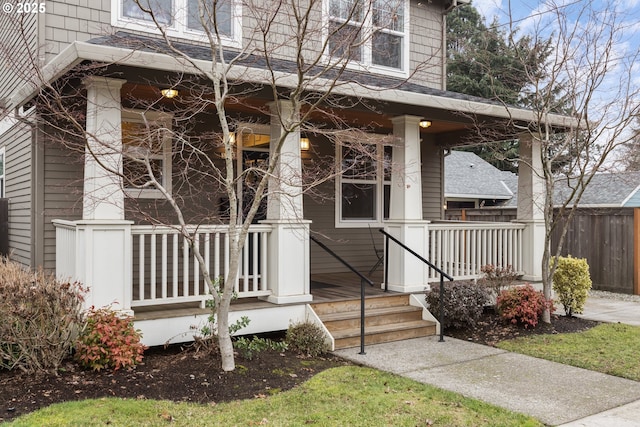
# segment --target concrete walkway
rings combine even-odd
[[[640,426],[640,382],[633,381],[514,353],[482,345],[445,337],[445,342],[438,342],[437,336],[396,342],[366,346],[366,355],[358,355],[359,349],[336,350],[337,355],[360,364],[391,372],[428,384],[449,390],[518,412],[530,415],[549,425],[562,425],[566,427],[596,427]],[[628,323],[640,325],[640,303],[594,298],[590,298],[585,308],[585,318],[603,321]]]

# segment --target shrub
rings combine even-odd
[[[243,336],[236,339],[234,343],[234,347],[244,359],[251,360],[259,353],[270,350],[275,351],[285,351],[288,347],[286,342],[282,341],[275,341],[268,338],[263,338],[255,336],[248,338]]]
[[[56,370],[65,358],[70,355],[74,340],[82,321],[81,315],[84,290],[80,284],[57,280],[54,276],[45,274],[42,270],[35,273],[16,263],[1,257],[0,262],[0,367],[7,369],[17,368],[26,372]]]
[[[285,340],[289,349],[303,355],[314,357],[322,354],[328,351],[329,347],[325,340],[325,334],[321,327],[309,322],[305,322],[303,323],[298,323],[290,326],[287,331]]]
[[[480,281],[487,289],[494,301],[495,301],[502,291],[512,286],[519,276],[519,273],[513,270],[512,266],[501,267],[490,264],[481,267],[481,272],[485,275]]]
[[[126,367],[132,366],[142,361],[143,353],[146,348],[140,341],[141,336],[140,332],[134,329],[132,317],[123,315],[109,308],[95,309],[91,308],[88,312],[85,325],[76,342],[75,353],[76,360],[84,367],[98,371],[102,369],[111,368],[115,370]]]
[[[483,313],[484,307],[489,301],[489,294],[484,286],[480,286],[472,282],[461,281],[445,283],[445,290],[443,310],[444,312],[444,321],[442,327],[454,327],[459,328],[473,325],[480,317]],[[433,314],[438,318],[440,311],[440,293],[439,286],[434,286],[426,295],[426,300]]]
[[[557,262],[556,269],[553,276],[553,288],[564,308],[567,317],[572,317],[574,313],[582,313],[588,294],[589,289],[591,289],[592,283],[590,276],[588,262],[584,259],[575,258],[569,257],[558,257]],[[550,261],[553,264],[555,257]]]
[[[546,306],[553,312],[553,305],[552,300],[547,300],[541,291],[537,291],[529,284],[522,286],[518,286],[501,292],[497,299],[497,305],[498,311],[503,319],[515,324],[522,324],[525,328],[538,326],[537,325]]]

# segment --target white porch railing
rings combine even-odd
[[[69,279],[76,279],[76,223],[72,221],[62,220],[53,220],[56,232],[56,272],[59,277]]]
[[[178,230],[168,227],[142,226],[132,226],[133,244],[133,266],[132,270],[133,290],[132,307],[198,301],[202,308],[211,296],[202,276],[199,264],[185,237],[180,234]],[[271,229],[269,225],[252,225],[244,247],[239,268],[239,277],[234,286],[238,298],[265,296],[270,294],[267,281],[267,273],[268,239]],[[205,261],[205,268],[212,278],[226,277],[229,267],[229,250],[228,225],[194,227],[191,231],[195,238],[194,244],[198,247]]]
[[[441,268],[456,279],[468,279],[480,277],[482,274],[480,270],[483,265],[491,264],[502,267],[512,266],[513,271],[523,272],[523,258],[522,245],[524,224],[512,223],[451,222],[438,222],[429,224],[429,253],[427,258],[435,265]],[[435,271],[429,271],[429,280],[439,280],[439,277]]]

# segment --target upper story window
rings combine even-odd
[[[329,0],[328,11],[329,21],[328,32],[328,45],[329,55],[335,58],[348,58],[360,67],[369,68],[389,74],[407,76],[409,62],[408,53],[409,47],[408,2],[404,0]]]
[[[383,220],[389,217],[391,177],[392,147],[381,142],[376,142],[355,148],[347,146],[338,147],[337,156],[341,169],[341,173],[337,179],[336,192],[336,227],[365,227],[374,225],[381,226]]]
[[[163,194],[151,181],[151,175],[170,193],[172,189],[172,161],[171,116],[165,113],[128,110],[122,110],[122,141],[124,189],[128,196],[134,198],[164,198]]]
[[[224,43],[231,46],[238,46],[241,39],[241,4],[236,0],[112,0],[112,25],[129,29],[153,32],[157,32],[155,20],[158,24],[164,26],[168,35],[178,37],[205,41],[204,28],[217,29]]]

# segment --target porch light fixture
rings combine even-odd
[[[303,151],[308,151],[310,148],[310,142],[309,138],[300,138],[300,149]]]
[[[171,99],[175,97],[179,94],[178,90],[171,88],[165,88],[167,89],[162,89],[161,92],[162,96],[168,99]]]
[[[419,121],[419,126],[424,129],[429,128],[432,124],[433,123],[429,120],[423,119]]]

